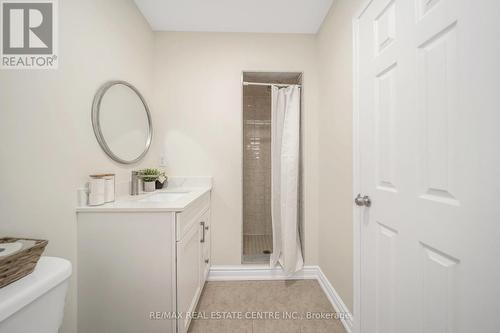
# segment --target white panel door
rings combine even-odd
[[[369,195],[371,207],[361,207],[360,248],[361,261],[360,310],[361,333],[447,333],[500,332],[500,316],[496,313],[500,307],[500,182],[498,174],[500,167],[500,0],[373,0],[359,18],[357,45],[359,129],[359,182],[362,195]]]

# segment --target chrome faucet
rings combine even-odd
[[[141,186],[142,184],[142,179],[139,175],[139,171],[132,171],[131,174],[130,195],[139,195]]]

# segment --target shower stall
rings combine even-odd
[[[242,263],[250,264],[269,263],[271,253],[273,253],[272,196],[272,86],[285,87],[289,85],[300,85],[302,80],[302,73],[248,72],[244,72],[243,77],[243,205],[243,216]]]

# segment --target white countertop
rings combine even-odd
[[[128,194],[123,195],[117,194],[117,199],[113,202],[98,206],[81,206],[76,208],[77,213],[98,212],[179,212],[184,210],[199,198],[212,189],[212,181],[210,177],[204,177],[186,178],[177,177],[169,179],[168,188],[146,193],[142,193],[139,195],[132,196]],[[177,193],[181,192],[186,193],[174,201],[146,202],[143,200],[150,196],[160,193]]]

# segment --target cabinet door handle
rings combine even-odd
[[[209,263],[209,259],[205,259],[205,263],[209,264],[207,263]]]
[[[199,241],[202,243],[206,242],[205,241],[205,222],[203,221],[201,221],[200,224],[202,227],[203,232],[202,233],[202,239]]]

